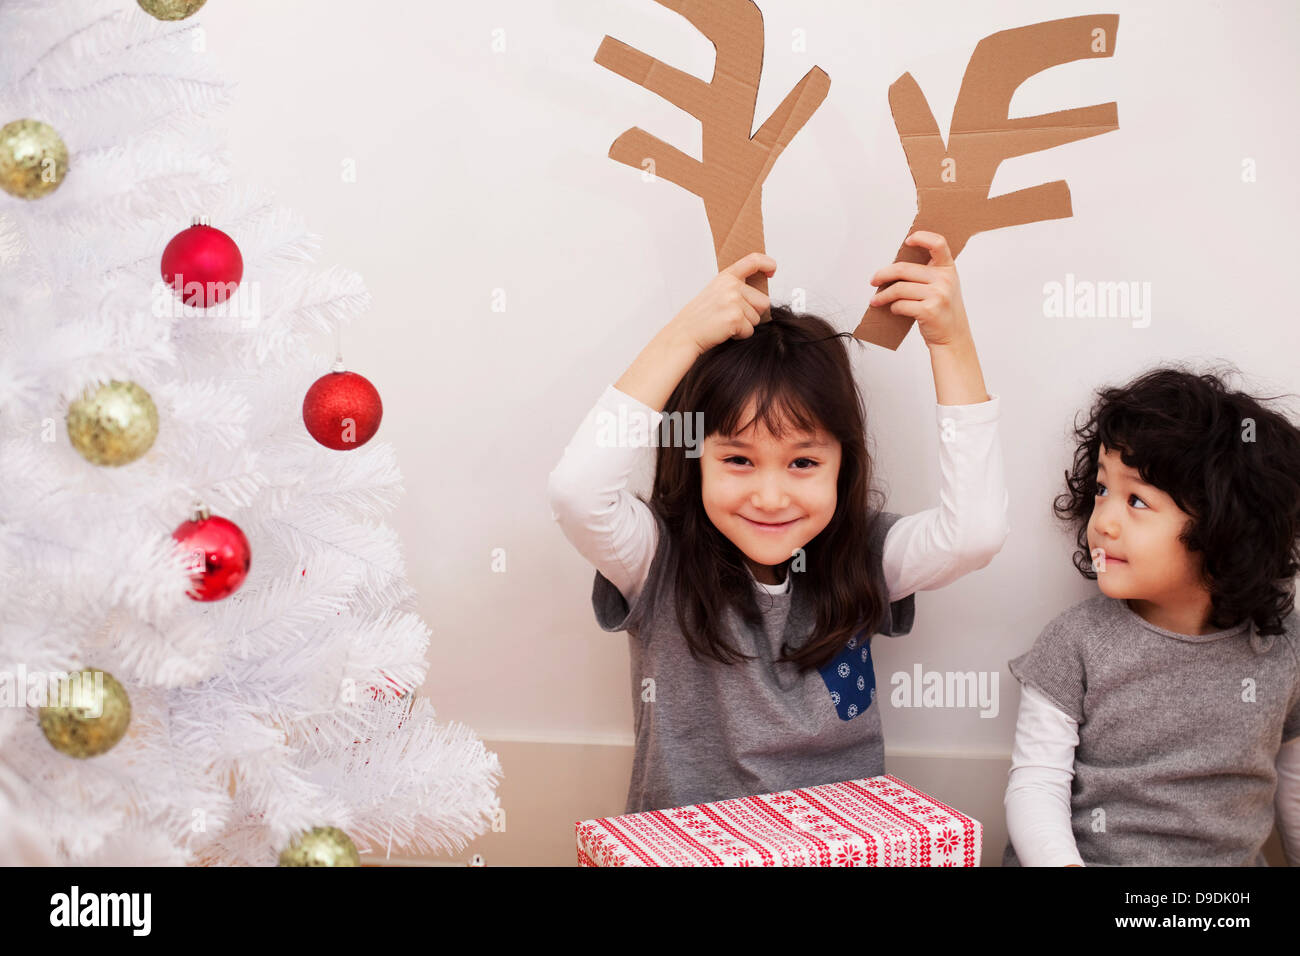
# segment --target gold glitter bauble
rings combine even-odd
[[[112,381],[107,384],[89,387],[81,398],[71,403],[67,415],[67,429],[72,444],[87,460],[99,465],[120,466],[132,462],[147,452],[156,438],[159,423],[157,410],[148,392],[133,382]]]
[[[69,160],[66,145],[53,127],[41,121],[30,119],[19,119],[0,127],[0,187],[10,194],[23,199],[36,199],[54,191],[63,180],[67,172]]]
[[[353,842],[345,832],[338,828],[326,826],[314,828],[298,836],[280,854],[278,866],[322,866],[327,867],[360,866],[360,856]]]
[[[51,745],[60,752],[75,758],[87,758],[105,753],[118,743],[126,732],[131,718],[131,707],[127,693],[120,683],[109,673],[91,668],[68,675],[70,679],[59,703],[69,706],[46,706],[39,709],[40,727]]]
[[[206,0],[138,0],[139,6],[149,14],[160,20],[171,21],[184,19],[190,16],[204,6]]]

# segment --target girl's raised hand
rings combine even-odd
[[[751,253],[719,273],[671,321],[666,329],[672,336],[694,345],[700,354],[728,339],[750,337],[763,314],[770,308],[770,297],[746,283],[750,276],[762,270],[770,278],[777,269],[775,260],[763,253]]]
[[[962,298],[955,262],[944,237],[932,232],[916,231],[905,240],[905,244],[923,248],[930,252],[930,262],[926,265],[904,262],[895,262],[876,272],[871,278],[871,284],[877,287],[893,281],[889,287],[878,291],[870,301],[872,306],[887,306],[893,314],[915,319],[927,346],[949,345],[970,337],[970,330]]]

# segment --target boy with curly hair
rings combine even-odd
[[[1217,376],[1167,367],[1150,370],[1123,387],[1102,389],[1084,424],[1075,428],[1075,461],[1054,511],[1076,531],[1075,566],[1101,590],[1050,621],[1029,651],[1008,663],[1023,688],[1005,803],[1009,836],[1003,865],[1264,865],[1261,849],[1277,820],[1289,864],[1300,865],[1300,632],[1294,607],[1295,577],[1300,566],[1300,428],[1250,395],[1229,390]]]

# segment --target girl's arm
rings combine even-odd
[[[1072,831],[1071,786],[1075,748],[1078,744],[1077,723],[1032,686],[1023,685],[1009,780],[1004,799],[1009,837],[1022,866],[1083,866]]]
[[[770,297],[747,284],[748,277],[760,271],[771,277],[776,271],[776,261],[763,253],[751,253],[721,272],[654,337],[615,385],[618,389],[657,410],[661,410],[674,390],[699,356],[710,348],[733,337],[744,338],[751,337],[761,317],[770,307]]]
[[[877,286],[893,282],[874,296],[871,305],[888,305],[892,313],[915,319],[930,352],[935,384],[940,444],[940,506],[901,518],[890,530],[884,545],[884,569],[892,601],[918,590],[933,590],[989,563],[1009,536],[1009,503],[997,426],[1000,413],[1000,399],[987,393],[962,298],[956,267],[944,237],[921,230],[908,237],[907,244],[928,249],[932,260],[926,265],[898,261],[877,272],[870,281]]]
[[[657,411],[662,410],[672,392],[702,353],[694,341],[681,328],[668,324],[656,334],[614,385],[621,392]]]
[[[1282,744],[1276,762],[1278,777],[1275,801],[1276,821],[1288,864],[1293,867],[1300,867],[1300,737],[1296,737]]]
[[[630,475],[645,446],[629,439],[641,436],[620,430],[638,415],[647,426],[643,436],[658,428],[662,415],[610,385],[605,389],[568,444],[561,459],[548,478],[548,500],[553,518],[574,547],[621,592],[630,606],[646,580],[658,542],[658,527],[648,507],[627,489]]]
[[[722,271],[649,342],[618,382],[606,389],[579,427],[548,479],[548,499],[552,515],[574,547],[632,603],[646,578],[658,543],[658,527],[648,507],[626,489],[629,477],[643,447],[650,442],[662,419],[661,409],[686,372],[704,351],[732,337],[749,337],[769,305],[769,297],[744,281],[755,272],[775,273],[775,260],[755,252]]]
[[[874,285],[892,284],[876,293],[869,304],[888,307],[892,313],[914,319],[930,352],[937,400],[940,405],[968,405],[989,401],[965,310],[955,263],[945,239],[936,233],[918,231],[908,237],[904,244],[920,247],[929,251],[931,259],[928,265],[905,262],[895,262],[877,272],[870,281]]]
[[[920,590],[934,590],[988,564],[1009,536],[1009,497],[1005,483],[998,427],[1000,398],[996,394],[986,403],[964,406],[937,406],[937,428],[939,435],[939,506],[902,517],[888,530],[883,549],[883,568],[891,602]]]

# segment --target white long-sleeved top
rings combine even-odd
[[[1072,829],[1071,783],[1074,775],[1074,752],[1079,740],[1077,722],[1031,685],[1023,685],[1010,772],[1004,800],[1009,837],[1022,866],[1046,866],[1085,865],[1078,852]],[[1300,736],[1282,744],[1275,763],[1278,778],[1275,802],[1276,821],[1287,862],[1292,866],[1300,866]]]
[[[988,564],[1009,535],[1009,502],[998,435],[1000,397],[993,393],[985,403],[952,406],[936,405],[939,436],[940,506],[899,518],[886,535],[882,558],[891,603],[919,590],[934,590]],[[640,451],[657,436],[663,414],[610,384],[581,423],[548,481],[548,494],[553,516],[574,547],[622,593],[630,604],[646,580],[658,542],[658,528],[647,505],[626,489]],[[789,575],[779,586],[754,581],[756,586],[778,594],[789,588]],[[637,415],[643,440],[637,440]]]

